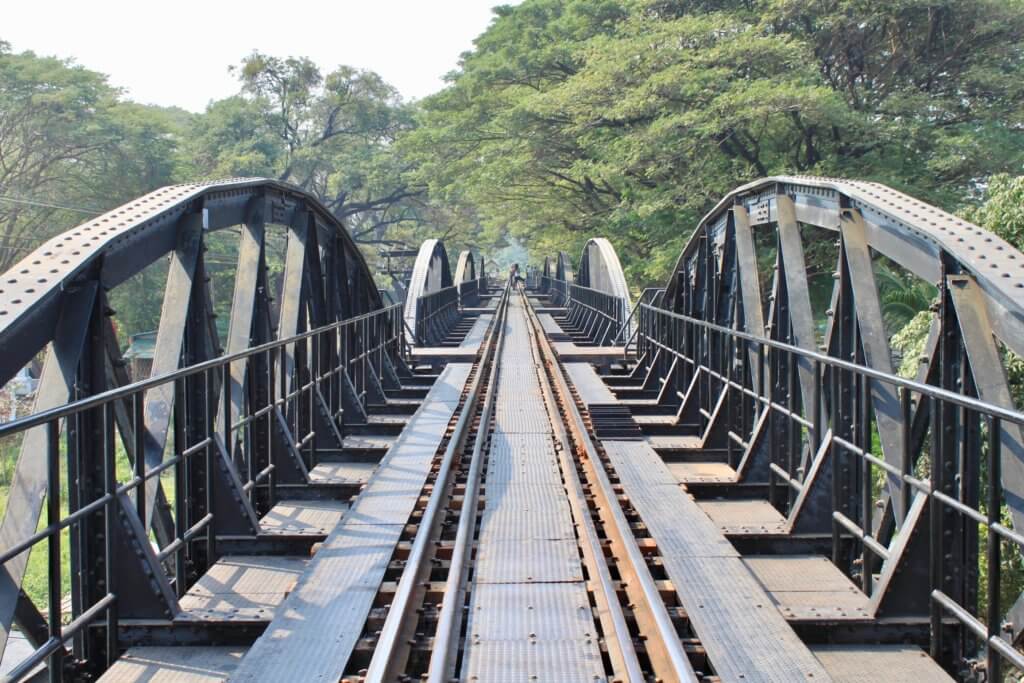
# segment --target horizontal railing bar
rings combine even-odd
[[[116,596],[108,592],[104,597],[61,630],[59,637],[51,637],[11,671],[0,679],[1,683],[12,683],[22,680],[37,666],[85,627],[94,620],[116,600]]]
[[[11,435],[43,424],[54,419],[60,419],[79,412],[99,407],[114,400],[121,399],[173,381],[185,378],[266,352],[363,321],[377,316],[384,317],[401,308],[399,304],[390,307],[326,325],[285,339],[268,342],[242,351],[197,363],[193,365],[87,397],[58,407],[46,410],[0,425],[0,437]]]
[[[933,398],[947,401],[955,405],[1010,421],[1019,425],[1024,425],[1024,413],[985,402],[935,386],[925,384],[810,350],[725,327],[680,314],[644,304],[643,308],[655,315],[663,315],[754,343],[760,346],[787,352],[809,360],[818,361],[831,367],[852,372]]]
[[[888,560],[890,556],[888,549],[883,546],[875,539],[871,536],[865,533],[861,527],[848,517],[839,511],[833,511],[832,518],[854,536],[858,537],[861,542],[876,555],[884,560]]]

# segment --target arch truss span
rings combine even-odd
[[[576,279],[572,261],[567,252],[561,251],[554,257],[545,257],[544,266],[538,289],[549,296],[553,304],[557,306],[565,306],[569,298],[569,285]]]
[[[631,306],[629,289],[618,257],[612,244],[606,238],[592,238],[585,244],[581,254],[578,270],[574,278],[568,258],[563,252],[559,254],[555,278],[550,281],[550,294],[553,302],[568,308],[567,324],[573,329],[576,336],[590,343],[600,345],[610,345],[625,333],[630,323]]]
[[[431,345],[437,341],[436,337],[443,334],[458,315],[458,290],[453,279],[447,252],[441,239],[426,239],[421,245],[413,269],[405,305],[404,316],[410,343],[422,345]]]
[[[1024,255],[989,231],[878,183],[822,178],[784,176],[761,179],[730,192],[702,219],[680,255],[661,303],[639,307],[638,354],[663,383],[659,401],[675,406],[680,421],[699,425],[701,447],[726,449],[740,481],[771,482],[772,502],[785,513],[792,532],[855,534],[850,548],[840,548],[833,558],[841,569],[864,583],[877,614],[929,614],[935,590],[969,611],[979,566],[978,521],[963,512],[1007,505],[1016,533],[1024,531],[1024,440],[1003,359],[1024,353]],[[988,504],[980,499],[982,472],[999,471],[1001,490]],[[910,483],[924,467],[932,489],[965,505],[955,509]],[[929,514],[940,519],[930,538],[943,547],[928,552]],[[908,576],[930,576],[939,583],[907,581]]]
[[[0,426],[0,438],[20,438],[21,451],[0,532],[0,549],[8,579],[0,589],[0,653],[16,618],[25,632],[36,632],[41,611],[20,591],[29,552],[12,552],[38,531],[42,505],[61,461],[46,459],[64,449],[76,470],[68,494],[79,506],[110,495],[105,524],[90,512],[88,532],[80,534],[72,576],[75,619],[107,598],[102,577],[115,572],[126,592],[116,601],[120,618],[161,618],[178,613],[177,591],[215,559],[210,552],[193,552],[192,535],[254,535],[258,517],[274,503],[274,486],[308,484],[309,451],[340,449],[347,425],[366,420],[366,402],[383,401],[384,388],[401,386],[404,346],[399,306],[384,308],[366,261],[342,224],[309,193],[288,184],[266,179],[235,179],[162,188],[51,239],[3,276],[0,292],[0,385],[38,354],[46,352],[32,416]],[[129,371],[118,332],[129,324],[111,307],[124,286],[127,298],[151,295],[146,286],[162,291],[150,366]],[[180,496],[166,496],[159,472],[169,468],[164,453],[172,448],[182,461],[184,445],[202,443],[175,481]],[[136,473],[134,500],[111,492],[109,476],[119,457],[126,457]],[[161,549],[189,546],[191,569],[170,569],[149,543],[151,531]]]
[[[458,295],[459,305],[464,308],[469,307],[476,307],[480,305],[480,295],[485,292],[485,281],[482,268],[478,271],[477,266],[477,260],[471,250],[463,250],[459,256],[453,280],[458,289]],[[481,257],[480,261],[481,267],[483,262]]]

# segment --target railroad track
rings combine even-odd
[[[407,533],[391,566],[392,580],[384,583],[362,641],[347,668],[345,681],[425,680],[438,683],[453,680],[487,680],[499,669],[511,680],[522,672],[525,680],[716,681],[670,584],[659,574],[657,551],[618,489],[606,458],[593,437],[589,417],[568,381],[524,292],[506,288],[458,412]],[[546,560],[568,547],[569,571]],[[517,450],[515,443],[534,443],[534,451]],[[522,529],[509,539],[509,521]],[[488,634],[505,636],[496,647]],[[500,540],[488,530],[502,526]],[[507,563],[493,561],[499,551]]]

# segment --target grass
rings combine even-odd
[[[48,578],[48,542],[44,540],[35,545],[30,552],[22,587],[39,609],[45,614],[49,595]],[[0,509],[6,514],[7,501],[20,448],[20,443],[9,442],[0,446]],[[70,590],[71,575],[70,566],[70,529],[63,529],[60,535],[62,596],[66,596]],[[125,482],[133,477],[132,468],[121,443],[117,441],[116,478],[118,482]],[[62,457],[61,480],[61,517],[68,515],[68,495],[66,458]],[[163,473],[161,480],[169,500],[174,500],[174,474],[172,468]],[[45,508],[42,508],[37,529],[42,530],[48,523]],[[101,513],[97,513],[94,518],[101,521]],[[62,441],[62,456],[67,452]]]

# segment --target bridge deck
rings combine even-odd
[[[500,357],[495,422],[488,462],[485,505],[481,518],[473,586],[470,599],[466,651],[461,677],[465,681],[591,681],[603,679],[604,671],[571,515],[560,475],[551,426],[547,416],[527,332],[527,321],[521,301],[513,298],[506,324],[507,338]]]
[[[232,679],[239,680],[338,680],[363,628],[386,569],[425,482],[435,453],[458,403],[470,369],[469,365],[448,364],[421,406],[378,467],[376,473],[313,558],[309,566],[264,633],[244,657]]]
[[[133,647],[103,676],[103,681],[339,680],[367,647],[363,639],[381,603],[381,588],[394,580],[395,562],[437,453],[468,379],[470,364],[447,364],[413,416],[382,416],[406,425],[395,437],[348,436],[348,447],[370,451],[388,448],[384,458],[320,462],[310,474],[319,484],[366,482],[355,500],[282,500],[260,521],[263,534],[325,539],[312,556],[239,555],[223,557],[185,594],[178,623],[216,622],[268,626],[251,647]],[[737,484],[737,472],[680,426],[640,439],[598,439],[608,459],[609,474],[638,518],[665,583],[662,589],[678,597],[679,612],[706,655],[712,679],[733,683],[768,681],[939,681],[951,679],[920,649],[911,645],[821,645],[805,643],[796,631],[824,623],[871,624],[870,600],[828,558],[810,553],[782,555],[746,554],[731,542],[744,535],[787,535],[786,518],[764,499],[695,498],[686,486]],[[606,681],[607,661],[591,596],[593,578],[584,571],[581,549],[542,388],[522,299],[512,298],[506,323],[506,341],[499,358],[493,424],[485,451],[483,488],[458,676],[461,681]],[[562,365],[583,406],[622,404],[591,362],[580,362],[574,345]],[[478,319],[464,342],[480,346],[486,323]],[[600,349],[592,361],[600,365],[615,350]],[[559,338],[557,321],[550,319],[543,332]]]

